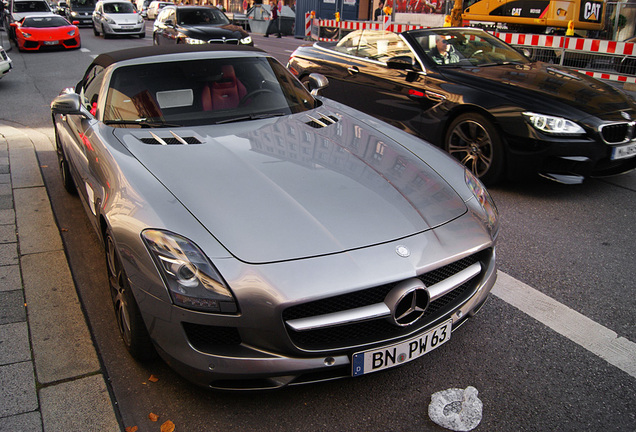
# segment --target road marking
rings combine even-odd
[[[89,49],[85,48],[80,48],[80,51],[86,53],[91,52]]]
[[[493,294],[586,349],[632,376],[636,378],[636,344],[623,337],[618,337],[617,333],[599,324],[527,285],[502,272],[498,272],[498,279],[492,291]]]

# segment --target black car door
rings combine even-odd
[[[390,123],[399,128],[415,135],[422,136],[423,128],[423,113],[440,103],[445,98],[441,95],[427,90],[427,78],[417,59],[406,43],[397,34],[372,31],[364,31],[355,36],[351,44],[353,48],[343,48],[341,43],[340,52],[335,54],[333,61],[326,64],[327,68],[323,72],[328,76],[330,83],[322,92],[325,96],[337,100]],[[402,60],[402,67],[398,61],[393,63],[391,59]]]

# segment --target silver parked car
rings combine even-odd
[[[372,373],[416,359],[447,342],[454,331],[483,305],[496,278],[495,245],[498,229],[497,210],[482,184],[454,159],[425,142],[358,111],[310,93],[283,65],[262,51],[253,47],[208,44],[191,46],[138,48],[98,55],[75,88],[66,90],[51,103],[61,173],[66,189],[77,192],[105,247],[113,303],[124,344],[134,357],[144,361],[157,352],[175,369],[197,384],[216,389],[264,389]],[[314,91],[328,84],[324,76],[313,74],[308,82]]]
[[[132,3],[126,0],[105,0],[97,2],[92,16],[94,36],[104,35],[104,38],[120,35],[127,35],[138,36],[141,38],[145,38],[145,22],[143,18],[135,9]]]

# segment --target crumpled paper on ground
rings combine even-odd
[[[458,432],[464,432],[472,430],[478,426],[482,418],[482,414],[483,404],[478,397],[478,390],[469,385],[466,389],[460,389],[454,388],[438,392],[432,395],[430,404],[428,410],[429,416],[433,422],[445,428]]]

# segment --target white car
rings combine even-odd
[[[9,26],[13,22],[17,22],[27,16],[34,15],[40,15],[49,13],[53,15],[54,14],[47,1],[43,0],[11,0],[8,8],[5,12],[5,19],[6,23],[5,28],[8,29],[10,38],[15,40],[15,30]]]
[[[0,47],[0,78],[4,77],[12,68],[12,62],[2,47]]]
[[[104,0],[98,2],[92,16],[93,22],[93,30],[96,37],[102,34],[107,38],[118,35],[135,35],[141,38],[145,37],[145,23],[143,18],[135,9],[132,3],[126,0]]]
[[[150,4],[147,11],[147,18],[150,19],[155,19],[157,16],[160,10],[164,8],[166,6],[173,5],[173,3],[171,2],[155,0],[150,3]]]

